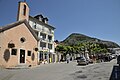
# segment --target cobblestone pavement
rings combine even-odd
[[[112,60],[111,62],[104,62],[100,63],[90,64],[86,66],[78,66],[76,62],[77,61],[70,62],[69,64],[65,63],[56,63],[41,65],[35,68],[29,69],[8,69],[10,70],[6,69],[0,69],[0,80],[109,80],[112,75],[113,67],[116,63],[116,60]]]

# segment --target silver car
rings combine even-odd
[[[77,57],[77,61],[78,65],[88,65],[89,62],[87,61],[85,57]]]

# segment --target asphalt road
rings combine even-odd
[[[117,80],[116,78],[116,74],[117,74],[117,78],[119,78],[119,73],[118,75],[119,72],[118,67],[117,65],[117,70],[115,69],[116,64],[116,60],[112,60],[111,62],[104,62],[100,63],[90,64],[86,66],[78,66],[76,62],[75,61],[73,62],[68,63],[70,64],[64,63],[56,63],[41,65],[37,67],[29,69],[0,69],[0,80]],[[118,73],[116,73],[114,72],[118,72]]]

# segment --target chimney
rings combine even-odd
[[[26,2],[24,2],[20,1],[18,5],[18,10],[17,21],[19,21],[25,19],[28,21],[29,19],[29,8]]]

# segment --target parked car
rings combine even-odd
[[[87,61],[85,57],[78,57],[76,58],[78,65],[88,65],[89,62]]]
[[[104,62],[108,62],[111,61],[111,56],[109,55],[105,55],[104,58]]]
[[[116,55],[115,54],[111,54],[113,55],[110,55],[112,59],[116,59]]]

